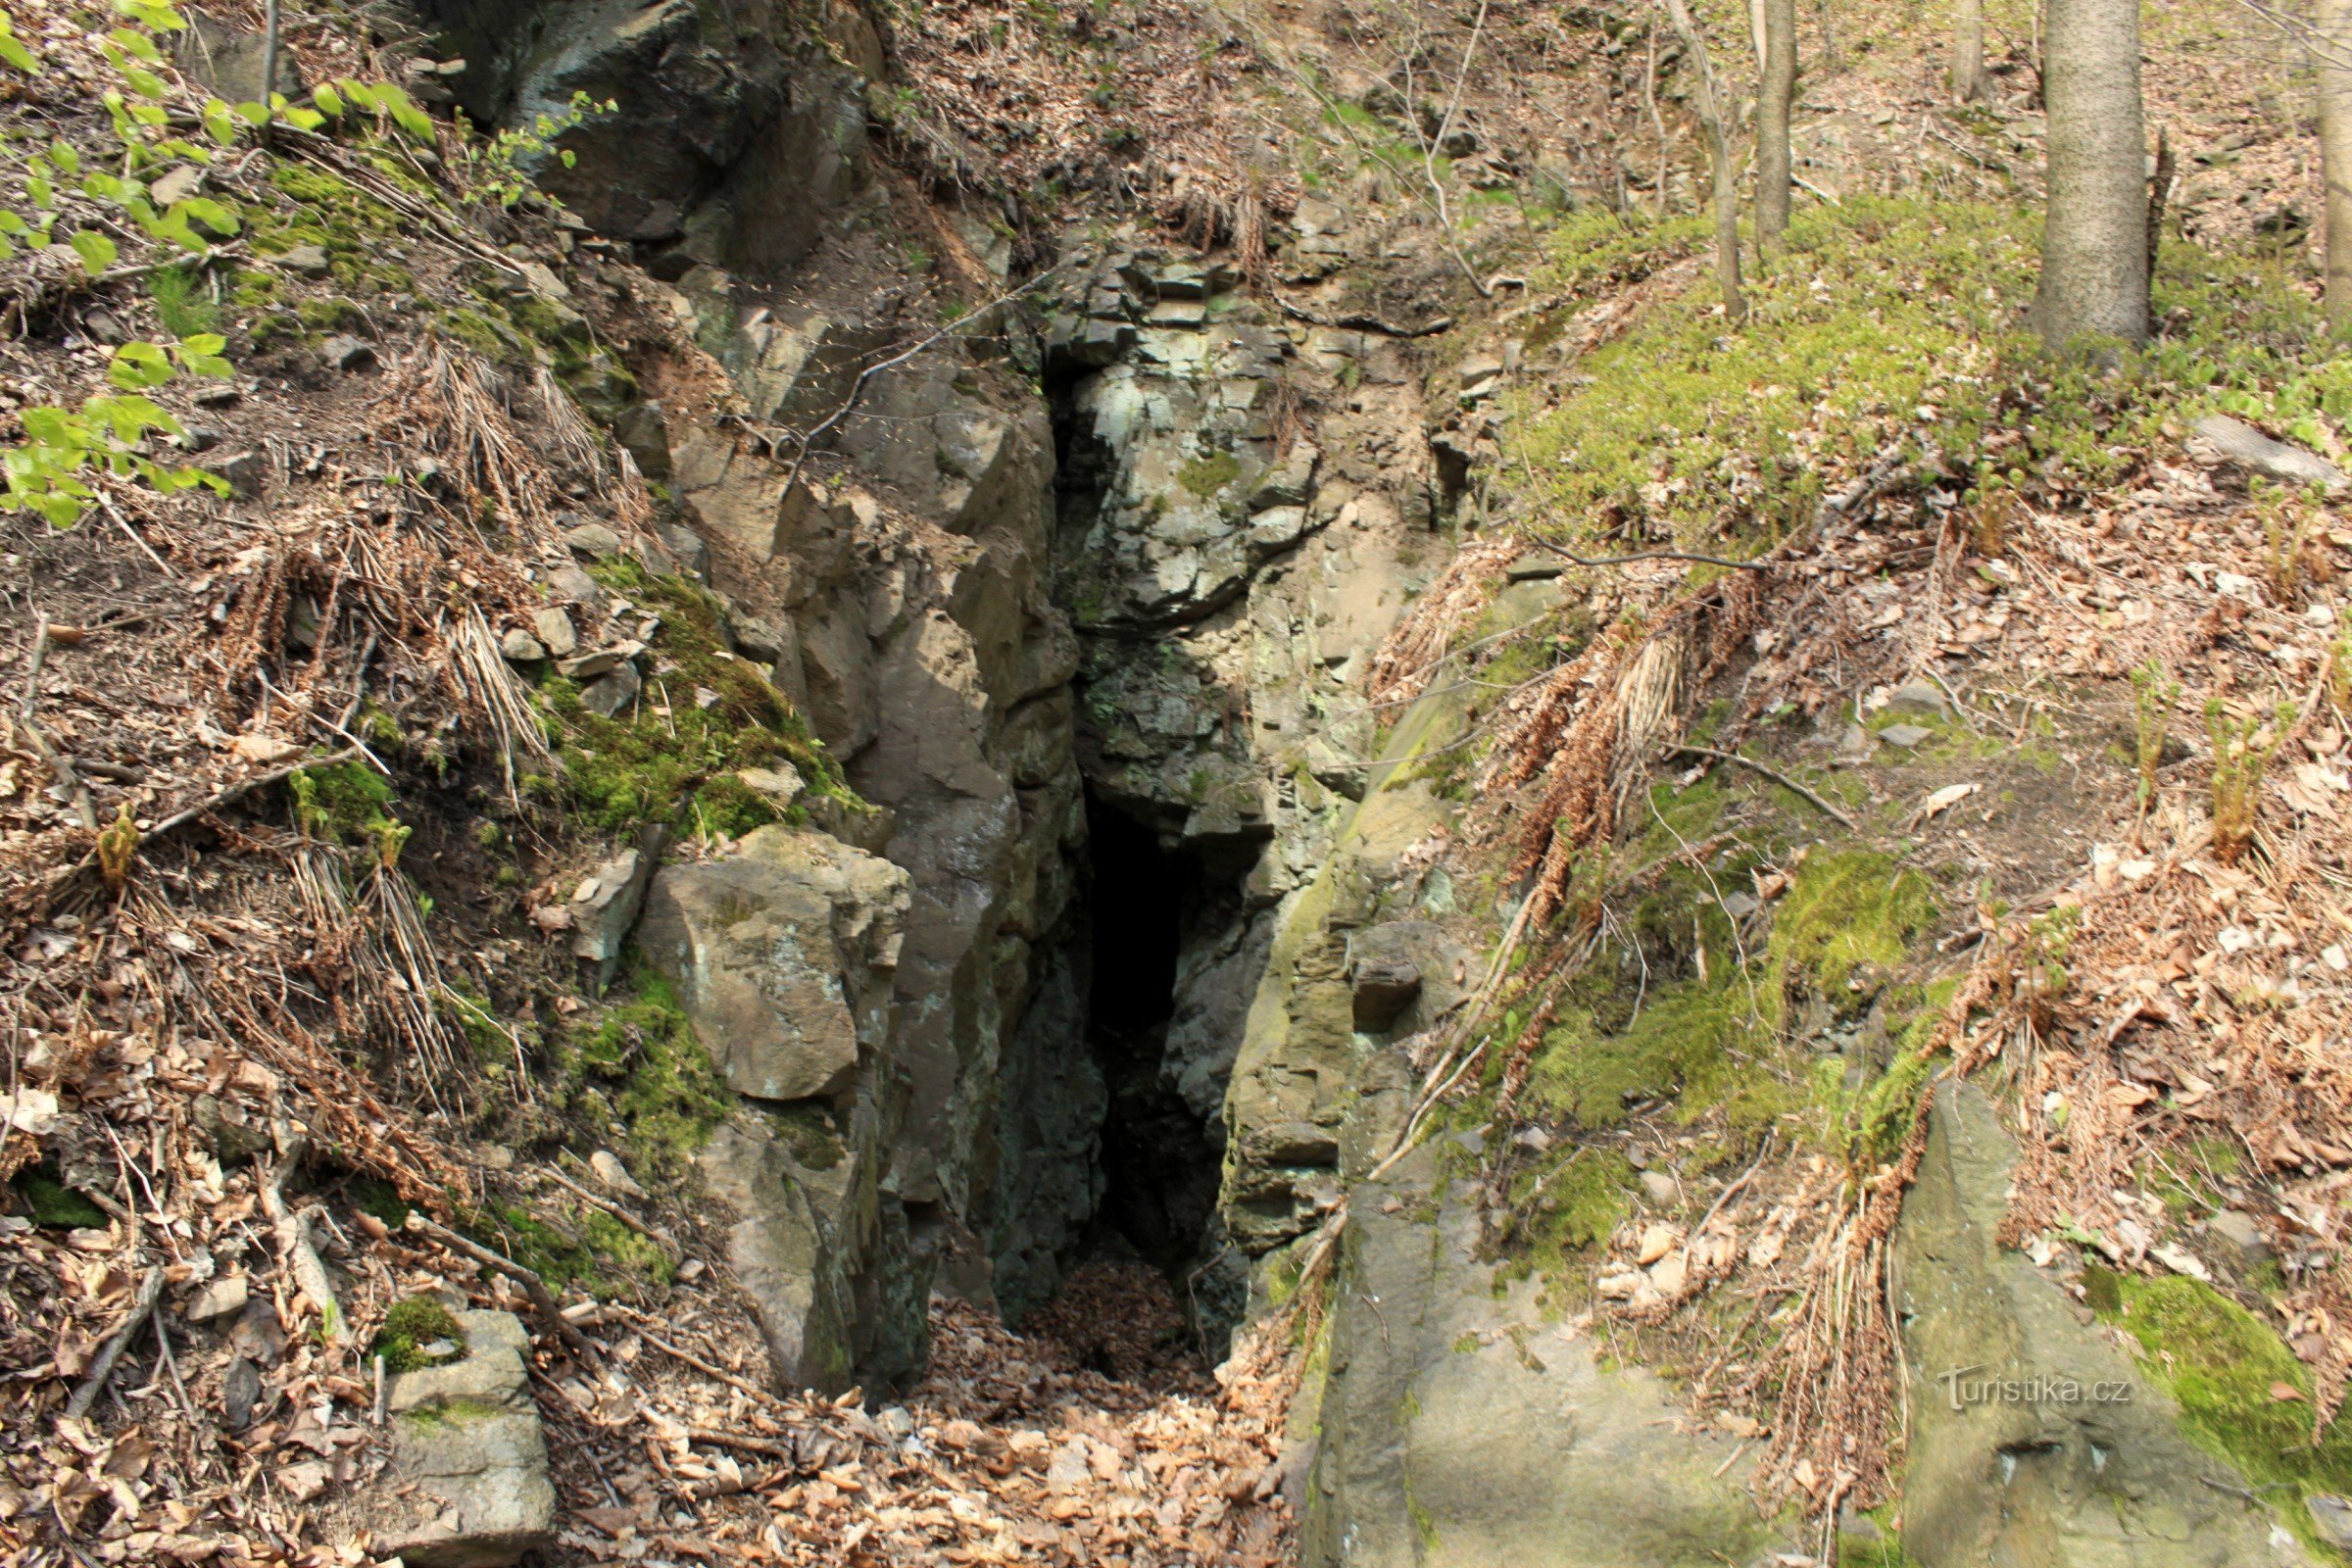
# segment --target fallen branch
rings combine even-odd
[[[794,1466],[796,1470],[803,1467],[803,1461],[788,1443],[702,1427],[688,1427],[686,1431],[691,1442],[726,1447],[777,1459]]]
[[[64,1414],[76,1420],[85,1417],[106,1385],[119,1359],[153,1314],[165,1284],[165,1269],[159,1265],[150,1268],[143,1280],[128,1318],[99,1351],[87,1375],[70,1396]]]
[[[1678,745],[1670,749],[1674,754],[1698,757],[1714,760],[1732,762],[1749,769],[1790,790],[1849,829],[1857,825],[1847,813],[1811,789],[1774,768],[1739,754],[1686,745]]]
[[[1441,316],[1420,326],[1400,326],[1365,313],[1354,313],[1334,317],[1319,316],[1277,296],[1275,302],[1286,315],[1308,323],[1335,329],[1370,331],[1388,336],[1407,339],[1433,335],[1449,330],[1454,324],[1449,317]]]
[[[1605,566],[1659,560],[1668,560],[1712,564],[1729,568],[1758,571],[1774,570],[1774,563],[1767,561],[1741,561],[1699,554],[1668,550],[1650,551],[1616,557],[1588,558],[1580,556],[1555,543],[1538,537],[1535,542],[1541,547],[1582,566]]]
[[[643,1221],[614,1202],[592,1192],[568,1176],[558,1166],[551,1162],[541,1167],[544,1173],[581,1200],[661,1248],[667,1257],[674,1252],[674,1245],[668,1237],[655,1231]]]
[[[564,1314],[551,1291],[535,1271],[413,1210],[405,1223],[408,1230],[430,1237],[449,1250],[495,1270],[521,1285],[539,1314],[571,1352],[588,1366],[602,1368],[603,1359],[593,1344]]]
[[[284,1264],[296,1284],[320,1314],[320,1336],[331,1348],[340,1344],[344,1321],[329,1279],[310,1236],[310,1226],[317,1204],[294,1211],[286,1202],[282,1187],[307,1151],[307,1137],[292,1135],[280,1139],[283,1153],[260,1192],[264,1212],[271,1219]]]
[[[76,813],[85,828],[95,833],[100,826],[88,790],[67,758],[52,744],[33,716],[38,698],[38,684],[50,640],[48,616],[43,613],[36,615],[35,633],[28,658],[24,690],[18,713],[21,725],[44,763],[71,793]]]
[[[153,838],[169,833],[215,810],[234,803],[255,792],[280,782],[308,768],[332,766],[361,755],[361,748],[353,746],[325,757],[310,759],[229,786],[167,818],[146,831],[146,837]]]

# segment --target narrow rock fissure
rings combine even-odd
[[[1092,881],[1089,931],[1093,958],[1086,1042],[1107,1089],[1100,1145],[1104,1187],[1084,1246],[1092,1253],[1129,1250],[1181,1283],[1196,1265],[1215,1213],[1220,1157],[1201,1119],[1168,1080],[1164,1065],[1186,930],[1206,911],[1211,869],[1196,857],[1165,850],[1154,830],[1094,799],[1088,801]]]

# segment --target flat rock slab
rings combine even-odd
[[[2198,419],[2193,434],[2213,447],[2224,458],[2277,482],[2300,486],[2319,485],[2332,492],[2343,487],[2346,477],[2333,464],[2303,448],[2277,441],[2250,425],[2224,416],[2212,415]]]
[[[511,1312],[472,1310],[457,1314],[469,1349],[466,1360],[400,1375],[387,1390],[387,1408],[392,1414],[392,1462],[377,1480],[364,1516],[377,1556],[399,1556],[409,1568],[504,1568],[553,1542],[556,1502],[540,1417],[527,1390],[527,1332]]]

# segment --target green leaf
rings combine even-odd
[[[119,387],[133,391],[161,385],[172,378],[173,370],[163,350],[150,343],[133,341],[122,344],[117,349],[109,367],[109,380]]]
[[[55,188],[49,180],[37,174],[32,174],[26,179],[27,195],[37,209],[52,209],[56,204]]]
[[[143,192],[143,187],[133,182],[100,172],[94,171],[83,179],[81,187],[84,194],[98,200],[122,204],[128,197]]]
[[[215,98],[207,101],[201,112],[201,120],[207,134],[217,143],[224,147],[233,144],[238,133],[236,115],[224,101]]]
[[[126,27],[117,27],[109,32],[109,39],[125,53],[149,64],[162,64],[164,57],[148,34]]]
[[[234,113],[249,124],[258,127],[268,122],[270,117],[270,111],[261,103],[249,101],[235,106]]]
[[[91,400],[89,407],[96,416],[106,418],[118,440],[127,443],[136,441],[150,430],[175,435],[182,433],[182,428],[173,416],[147,398],[136,393],[115,398]]]
[[[371,113],[381,111],[382,101],[377,90],[366,83],[351,79],[344,79],[336,83],[342,95],[361,110]]]
[[[0,234],[23,236],[28,231],[28,226],[19,215],[12,211],[0,207]]]
[[[215,333],[196,333],[180,338],[176,348],[184,354],[204,356],[219,355],[224,351],[226,344],[225,336]]]
[[[222,236],[235,235],[240,229],[240,220],[234,209],[217,200],[203,197],[193,197],[174,205],[172,212],[182,214]]]
[[[431,142],[435,140],[435,126],[429,116],[419,109],[403,89],[391,83],[378,85],[377,94],[382,106],[403,130],[422,141]]]
[[[160,100],[169,97],[170,88],[161,76],[141,68],[126,66],[122,72],[123,76],[134,92],[147,99]]]
[[[329,118],[340,118],[344,112],[343,100],[330,85],[322,83],[314,88],[313,99],[318,109]]]
[[[113,266],[119,257],[119,249],[112,239],[94,230],[84,229],[75,232],[69,242],[81,260],[87,273],[92,277],[97,277]]]
[[[70,434],[72,416],[65,410],[49,407],[35,407],[24,410],[21,418],[27,437],[36,444],[54,447],[64,447],[75,444]]]
[[[139,103],[129,106],[128,113],[130,118],[142,126],[154,127],[169,124],[170,113],[159,103]]]
[[[78,152],[62,138],[53,141],[47,152],[48,161],[64,174],[71,176],[79,173],[80,160]]]
[[[0,60],[28,75],[36,75],[41,73],[43,62],[13,35],[0,33]]]
[[[290,105],[283,110],[282,117],[286,122],[300,130],[315,131],[324,124],[326,118],[314,110]]]

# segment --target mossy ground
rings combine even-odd
[[[381,1356],[387,1374],[396,1375],[431,1365],[447,1364],[466,1358],[466,1339],[455,1315],[436,1298],[421,1295],[405,1298],[387,1310],[384,1321],[368,1347],[369,1357]],[[423,1353],[426,1347],[444,1341],[456,1346],[456,1354],[434,1357]]]
[[[2278,255],[2226,254],[2168,240],[2155,278],[2155,315],[2168,330],[2118,374],[2047,360],[2026,329],[2025,311],[2038,274],[2038,218],[2027,205],[1871,197],[1805,211],[1790,225],[1787,255],[1750,281],[1748,325],[1728,331],[1709,285],[1650,305],[1635,329],[1580,360],[1578,383],[1554,406],[1520,409],[1518,452],[1544,479],[1545,509],[1570,535],[1622,526],[1636,535],[1767,544],[1809,515],[1829,471],[1852,472],[1879,453],[1923,438],[1991,481],[2093,486],[2124,474],[2199,414],[2217,409],[2324,446],[2317,416],[2352,416],[2352,361],[2331,351],[2316,305]],[[1579,301],[1694,253],[1693,221],[1593,212],[1552,225],[1545,282]]]
[[[2352,1495],[2352,1433],[2338,1423],[2315,1446],[2312,1413],[2315,1386],[2311,1371],[2266,1324],[2208,1284],[2180,1275],[2151,1279],[2093,1268],[2085,1274],[2086,1295],[2102,1318],[2127,1330],[2147,1350],[2140,1369],[2164,1386],[2180,1407],[2182,1428],[2192,1441],[2237,1468],[2276,1509],[2278,1519],[2324,1561],[2346,1561],[2317,1536],[2304,1500],[2317,1494]],[[2300,1396],[2280,1399],[2273,1390],[2284,1387]]]
[[[27,1166],[11,1178],[10,1186],[36,1225],[47,1228],[87,1229],[105,1227],[109,1216],[80,1193],[66,1185],[51,1165]]]
[[[601,1012],[558,1040],[557,1055],[562,1097],[566,1108],[620,1145],[641,1179],[675,1180],[685,1176],[695,1154],[736,1102],[702,1045],[667,980],[640,968]]]
[[[729,655],[718,602],[697,584],[682,577],[652,574],[631,562],[613,559],[591,569],[605,587],[662,619],[654,645],[662,664],[637,705],[609,719],[582,709],[577,685],[551,670],[542,677],[537,693],[562,750],[565,785],[573,801],[596,825],[617,831],[644,821],[665,821],[682,833],[732,837],[770,822],[803,820],[803,808],[779,808],[733,776],[738,770],[789,762],[813,794],[833,797],[852,809],[864,808],[804,720],[755,664]]]

